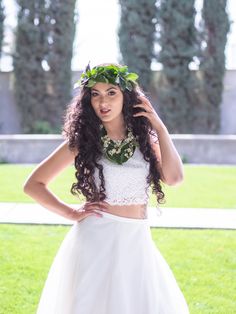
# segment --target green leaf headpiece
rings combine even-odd
[[[89,63],[86,68],[85,72],[83,72],[78,83],[79,86],[83,86],[91,88],[92,87],[97,83],[100,82],[105,83],[109,83],[115,85],[119,85],[119,86],[123,92],[126,89],[130,91],[134,88],[137,84],[138,75],[135,73],[129,73],[128,71],[128,67],[126,66],[106,65],[102,66],[97,66],[91,69],[90,68]]]

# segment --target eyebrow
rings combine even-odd
[[[116,87],[111,87],[106,90],[107,91],[108,91],[112,89],[118,90],[118,88]],[[97,91],[99,92],[100,91],[94,88],[92,88],[92,90]]]

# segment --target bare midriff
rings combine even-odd
[[[123,205],[111,205],[107,203],[107,207],[105,211],[111,214],[123,217],[130,218],[143,219],[147,218],[147,205],[145,204],[141,204]]]

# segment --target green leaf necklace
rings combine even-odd
[[[121,165],[133,156],[135,149],[138,144],[130,128],[128,128],[127,132],[127,136],[125,139],[121,140],[113,140],[109,138],[106,131],[104,127],[102,127],[101,132],[101,139],[103,146],[103,152],[106,158],[112,162]]]

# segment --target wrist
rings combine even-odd
[[[77,208],[73,208],[71,204],[68,204],[61,200],[59,200],[59,205],[57,206],[58,208],[57,213],[66,218],[66,219],[75,220],[75,216],[76,218],[78,215],[77,211],[79,210]]]
[[[162,121],[161,123],[160,123],[156,126],[154,128],[158,135],[161,135],[163,133],[168,133],[168,131],[166,127]]]
[[[71,208],[68,212],[66,216],[67,219],[74,220],[78,217],[78,209],[72,208]]]

